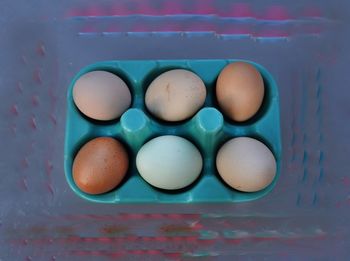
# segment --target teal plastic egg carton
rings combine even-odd
[[[110,61],[98,62],[83,68],[75,77],[68,88],[66,130],[64,155],[65,173],[69,185],[75,193],[86,200],[103,203],[188,203],[211,202],[240,202],[258,199],[271,191],[275,185],[280,174],[281,164],[281,141],[278,88],[271,74],[261,65],[248,61],[258,69],[264,79],[265,93],[263,104],[257,114],[249,120],[243,123],[236,123],[227,118],[221,113],[216,100],[215,93],[216,79],[223,68],[230,63],[244,60],[137,60],[133,61]],[[137,153],[141,146],[151,139],[163,135],[177,135],[187,139],[197,146],[203,156],[203,170],[198,179],[188,187],[177,191],[167,191],[155,188],[144,181],[137,171],[135,162]],[[249,193],[235,190],[224,183],[217,172],[215,162],[217,151],[227,141],[233,138],[243,136],[253,137],[261,141],[271,149],[277,162],[277,175],[271,184],[261,191]],[[74,182],[72,175],[72,165],[76,154],[83,145],[90,140],[101,136],[110,136],[122,141],[129,151],[130,166],[127,174],[123,182],[113,190],[105,194],[95,195],[86,194],[79,189]],[[158,75],[172,69],[187,69],[197,74],[203,81],[207,89],[207,97],[204,105],[191,119],[178,123],[168,123],[157,119],[146,110],[144,97],[147,87]],[[79,77],[88,72],[97,70],[103,70],[116,74],[126,82],[132,94],[132,106],[118,119],[106,122],[93,120],[83,115],[74,104],[72,92],[74,84]]]

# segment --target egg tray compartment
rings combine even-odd
[[[86,200],[103,203],[184,203],[207,202],[240,202],[254,200],[266,195],[275,185],[280,173],[281,155],[281,146],[278,91],[276,83],[270,73],[260,65],[246,60],[259,70],[264,80],[265,90],[264,101],[258,113],[251,119],[243,123],[235,123],[221,114],[217,103],[215,93],[216,79],[226,64],[243,60],[140,60],[138,61],[108,61],[95,63],[82,69],[74,78],[68,90],[67,105],[67,117],[64,158],[66,178],[70,186],[75,193]],[[203,156],[203,166],[202,173],[196,181],[186,188],[174,191],[161,190],[146,183],[139,174],[136,168],[136,155],[141,146],[151,139],[163,135],[177,135],[187,139],[197,146]],[[263,142],[273,153],[277,162],[277,175],[271,184],[261,191],[248,193],[235,190],[225,184],[217,172],[215,161],[218,149],[228,140],[242,136],[246,136],[255,138]],[[72,177],[72,165],[76,154],[83,145],[90,140],[102,136],[108,136],[116,138],[122,142],[128,150],[130,164],[128,172],[122,183],[110,192],[98,195],[86,194],[77,187]],[[207,89],[207,95],[204,106],[191,118],[185,121],[177,123],[164,122],[151,115],[146,109],[144,97],[148,86],[158,75],[172,69],[187,69],[197,74],[203,81]],[[132,94],[132,105],[119,119],[105,122],[93,120],[83,115],[74,104],[72,90],[77,79],[84,74],[96,70],[108,71],[117,75],[126,82]]]

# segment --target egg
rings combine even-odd
[[[255,115],[258,111],[262,104],[264,96],[264,82],[262,77],[258,70],[251,64],[243,62],[236,62],[227,65],[219,74],[216,84],[216,95],[219,106],[225,115],[231,119],[238,122],[246,121]]]
[[[255,192],[265,188],[272,182],[276,174],[276,161],[272,153],[268,148],[268,147],[261,142],[255,139],[247,137],[241,137],[228,140],[219,150],[216,159],[216,166],[219,174],[224,181],[232,188],[245,192]]]
[[[203,162],[201,154],[193,144],[187,140],[181,137],[169,135],[165,135],[153,139],[143,145],[137,154],[136,160],[136,164],[138,171],[144,180],[153,186],[161,189],[170,190],[180,189],[186,187],[195,181],[201,173]]]
[[[129,161],[127,152],[123,145],[116,139],[109,137],[99,137],[87,142],[78,152],[74,160],[72,170],[74,183],[84,192],[90,194],[99,194],[107,192],[118,186],[125,176],[128,169]]]
[[[145,96],[145,101],[147,109],[155,116],[162,120],[174,122],[187,119],[195,114],[204,104],[206,96],[206,88],[202,80],[194,73],[190,71],[182,69],[173,69],[162,74],[152,81],[147,90]]]
[[[129,89],[125,82],[115,74],[105,71],[92,71],[81,76],[75,83],[73,87],[73,98],[76,105],[81,112],[92,119],[106,121],[115,119],[121,116],[121,114],[127,110],[131,103],[131,94]]]

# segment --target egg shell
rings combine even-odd
[[[108,137],[100,137],[89,141],[81,148],[74,159],[72,171],[74,181],[79,188],[86,193],[93,194],[101,194],[109,191],[118,186],[125,176],[129,165],[128,155],[123,145],[116,139]]]
[[[123,80],[116,75],[106,71],[92,71],[81,76],[75,83],[73,90],[73,98],[76,105],[83,114],[93,119],[106,121],[118,118],[121,114],[127,110],[131,103],[131,94],[129,88]]]
[[[198,149],[189,141],[181,137],[169,135],[165,135],[153,139],[142,146],[137,155],[136,162],[137,168],[141,176],[150,184],[158,188],[170,190],[180,189],[186,187],[195,181],[201,173],[203,162],[202,157]]]
[[[203,106],[206,96],[206,88],[201,78],[191,71],[180,69],[175,69],[163,73],[153,80],[147,89],[145,97],[145,102],[148,110],[158,118],[167,121],[179,121],[184,120],[192,116]]]
[[[247,137],[240,137],[232,139],[224,144],[219,151],[216,158],[216,164],[219,174],[228,185],[235,189],[246,192],[255,192],[263,189],[269,185],[273,180],[276,174],[276,161],[272,153],[268,148],[268,147],[261,142],[255,139]]]
[[[216,85],[216,94],[217,100],[221,109],[226,116],[235,121],[240,122],[248,120],[256,114],[261,106],[264,98],[264,82],[262,77],[258,70],[251,64],[243,62],[236,62],[227,65],[219,74]]]

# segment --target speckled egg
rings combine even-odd
[[[110,137],[100,137],[89,141],[79,150],[74,160],[72,169],[74,182],[83,192],[90,194],[99,194],[107,192],[119,185],[127,173],[129,162],[127,151],[119,141]]]
[[[146,107],[153,115],[162,120],[174,122],[187,119],[194,115],[203,105],[206,97],[206,88],[202,80],[194,73],[190,71],[182,69],[174,69],[166,72],[158,76],[149,86],[146,92],[145,99]]]

